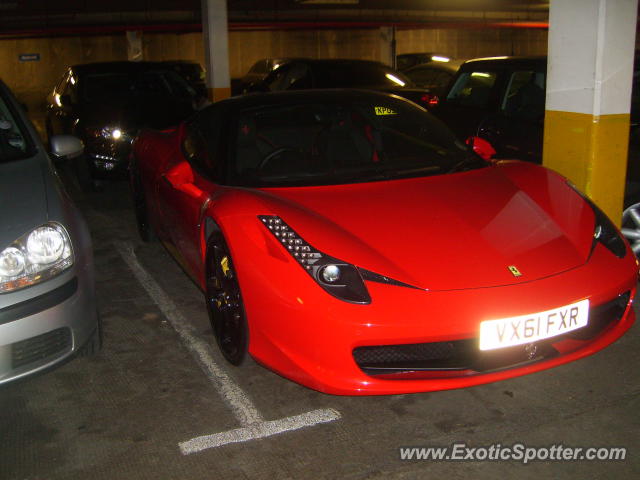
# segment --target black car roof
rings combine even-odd
[[[359,65],[364,65],[388,68],[392,68],[380,62],[369,60],[347,59],[325,59],[299,58],[297,59],[292,59],[283,63],[300,62],[304,62],[312,65],[325,66]]]
[[[460,67],[464,62],[464,60],[451,60],[448,62],[430,62],[417,64],[410,67],[402,72],[406,75],[417,70],[426,68],[430,69],[448,71],[452,73],[456,73]]]
[[[392,98],[397,100],[406,102],[413,105],[413,103],[399,96],[387,93],[369,90],[351,89],[310,89],[308,90],[298,90],[250,94],[233,97],[216,103],[214,105],[223,104],[232,109],[241,109],[290,103],[306,103],[334,101],[368,100],[373,101],[377,99],[382,100]]]
[[[115,62],[100,62],[74,65],[71,67],[76,74],[97,73],[133,73],[155,69],[168,69],[168,65],[161,62],[153,62],[141,61],[137,62],[129,61],[117,61]]]
[[[546,67],[547,61],[547,56],[498,56],[496,57],[490,57],[478,58],[467,60],[460,68],[460,72],[471,68],[484,67],[495,68],[506,67],[510,68],[531,65]]]

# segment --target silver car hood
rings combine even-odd
[[[42,163],[37,154],[33,157],[4,163],[0,163],[0,251],[32,229],[48,221],[48,210],[46,192],[42,168]]]

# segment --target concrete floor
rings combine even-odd
[[[320,409],[334,409],[341,419],[257,440],[226,445],[183,456],[177,445],[194,437],[233,430],[241,426],[230,408],[224,392],[203,371],[152,297],[135,276],[118,249],[131,248],[138,262],[176,307],[174,314],[184,317],[196,340],[214,344],[202,296],[160,244],[141,244],[137,237],[126,182],[108,184],[104,191],[76,198],[93,231],[99,308],[104,324],[104,348],[96,358],[77,359],[49,373],[0,388],[0,479],[9,479],[269,479],[344,479],[500,478],[638,478],[640,474],[640,331],[636,325],[619,341],[595,356],[549,371],[499,383],[455,391],[381,397],[335,397],[314,392],[282,378],[251,361],[239,368],[227,366],[215,347],[206,351],[266,420],[276,420]],[[400,461],[399,446],[446,446],[460,440],[471,446],[524,443],[530,446],[627,446],[627,460],[614,462],[537,462],[525,465],[515,462],[470,462]]]

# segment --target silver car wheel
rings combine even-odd
[[[624,210],[622,220],[622,233],[629,243],[636,256],[640,256],[640,203],[633,204]]]

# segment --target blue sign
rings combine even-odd
[[[19,57],[19,61],[22,62],[40,61],[40,54],[38,53],[30,53],[26,54],[20,54]]]

